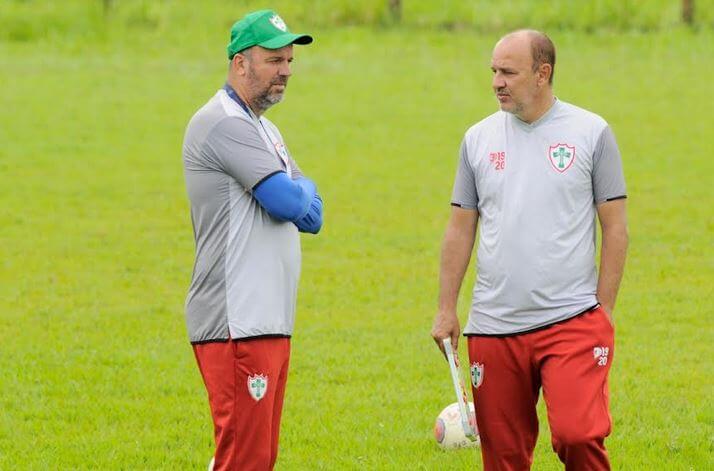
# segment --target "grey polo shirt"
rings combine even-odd
[[[184,170],[196,246],[194,267],[186,304],[186,318],[190,341],[194,342],[267,336],[288,336],[292,335],[301,260],[300,240],[297,227],[291,222],[281,222],[271,217],[252,196],[252,189],[262,180],[281,170],[296,178],[302,173],[290,155],[277,128],[264,117],[259,118],[242,108],[222,88],[191,119],[186,130],[183,148]]]
[[[470,128],[463,139],[451,203],[469,209],[477,209],[479,214],[479,232],[477,256],[477,275],[469,318],[464,334],[502,335],[524,332],[570,318],[596,305],[597,274],[595,265],[596,243],[596,204],[624,197],[626,193],[620,154],[612,131],[601,117],[570,104],[556,100],[550,110],[536,122],[528,124],[508,113],[499,111]]]

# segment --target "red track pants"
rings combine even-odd
[[[614,330],[605,312],[599,307],[567,321],[534,332],[504,337],[482,336],[469,336],[468,345],[477,420],[481,441],[484,470],[529,470],[531,465],[538,432],[536,406],[541,386],[546,404],[553,448],[568,470],[610,470],[610,465],[603,441],[611,432],[611,418],[609,413],[607,380],[614,353]]]
[[[216,446],[214,470],[266,471],[273,469],[277,457],[280,422],[290,355],[290,340],[286,338],[258,338],[250,340],[207,343],[194,345],[193,350],[207,390],[214,428]]]

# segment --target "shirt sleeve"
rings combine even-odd
[[[476,186],[474,170],[469,161],[466,141],[464,138],[460,149],[456,175],[453,188],[451,203],[454,206],[458,206],[465,209],[476,209],[479,201],[478,194]]]
[[[594,202],[597,204],[615,199],[626,198],[626,190],[620,152],[613,133],[608,125],[602,132],[597,142],[593,156],[593,163],[592,182]]]
[[[253,124],[240,118],[229,117],[220,121],[211,131],[207,137],[206,144],[217,167],[232,177],[246,189],[250,190],[267,177],[284,170],[281,163],[275,155],[269,150]]]

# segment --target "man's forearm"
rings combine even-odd
[[[617,295],[624,269],[628,242],[627,228],[622,225],[609,228],[603,231],[602,238],[602,244],[600,266],[597,289],[597,298],[601,305],[611,315],[614,309]]]
[[[458,338],[460,331],[460,327],[456,310],[459,290],[468,266],[474,243],[478,218],[478,211],[453,207],[442,245],[440,266],[439,289],[439,305],[432,329],[431,335],[443,353],[443,339],[450,338],[454,349],[458,349]]]
[[[311,203],[316,193],[316,188],[313,182],[305,178],[291,179],[285,172],[279,171],[260,181],[253,189],[253,195],[259,204],[273,217],[281,221],[290,221],[294,222],[302,218],[309,212]]]
[[[455,228],[451,226],[447,229],[442,246],[440,272],[439,312],[455,312],[459,290],[468,266],[475,239],[475,232],[469,232],[459,231]]]

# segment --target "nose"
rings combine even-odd
[[[501,74],[497,72],[493,75],[492,86],[494,90],[496,90],[507,87],[506,86],[506,84],[505,80]]]
[[[281,66],[279,70],[279,75],[287,77],[291,76],[291,64],[286,61],[281,64]]]

